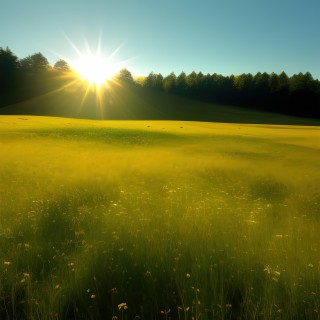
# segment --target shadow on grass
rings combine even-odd
[[[320,125],[319,120],[301,118],[272,113],[263,112],[234,106],[227,106],[202,102],[178,96],[150,90],[145,90],[138,87],[127,85],[119,85],[110,83],[108,87],[101,97],[97,96],[96,92],[91,91],[87,92],[82,88],[77,85],[71,85],[67,88],[62,88],[30,100],[0,108],[0,114],[13,115],[36,115],[91,119],[118,120],[176,120],[220,122],[231,123],[266,124],[307,125]]]

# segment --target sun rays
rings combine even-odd
[[[105,58],[98,54],[94,54],[90,52],[82,56],[72,64],[72,67],[79,76],[84,80],[88,81],[89,85],[91,86],[93,85],[98,88],[102,85],[108,80],[112,78],[119,70],[118,65],[112,62],[111,59]]]
[[[121,46],[114,50],[110,55],[106,55],[102,53],[101,48],[101,40],[99,40],[97,48],[95,52],[91,49],[87,42],[85,42],[86,46],[86,51],[83,53],[69,40],[70,43],[76,52],[78,57],[70,62],[72,68],[79,76],[83,80],[87,81],[89,86],[94,86],[98,89],[115,75],[120,69],[124,67],[124,62],[120,62],[114,61],[114,57],[121,47]]]
[[[80,106],[81,109],[88,97],[94,94],[95,96],[95,105],[92,105],[92,108],[97,107],[100,111],[101,117],[103,117],[105,100],[109,90],[111,90],[110,82],[117,83],[116,78],[117,73],[122,69],[125,68],[125,61],[116,61],[116,55],[123,45],[118,47],[109,55],[102,52],[102,47],[101,36],[99,39],[97,46],[95,50],[91,48],[85,39],[85,50],[80,50],[65,34],[65,36],[69,43],[76,53],[76,57],[73,59],[66,59],[70,65],[71,69],[76,77],[76,81],[79,92],[79,94],[83,94],[82,102]]]

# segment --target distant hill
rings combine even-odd
[[[94,90],[87,91],[80,82],[65,87],[23,102],[7,106],[0,108],[0,114],[11,115],[34,115],[94,119],[127,120],[182,120],[205,121],[237,123],[293,124],[306,125],[320,125],[320,121],[263,112],[242,108],[205,103],[190,99],[161,92],[148,90],[134,86],[109,83],[107,89],[103,90],[103,94],[99,97]]]

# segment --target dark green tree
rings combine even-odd
[[[125,68],[124,68],[120,70],[116,76],[116,79],[121,82],[130,83],[128,84],[133,84],[134,82],[131,72]]]
[[[197,86],[197,75],[195,71],[191,72],[186,78],[186,86],[189,90],[193,88],[194,90]]]
[[[289,78],[285,72],[281,72],[278,78],[279,84],[278,82],[279,87],[279,91],[283,93],[287,94],[289,89]]]
[[[157,74],[156,76],[155,89],[160,90],[164,89],[163,88],[163,84],[164,76],[163,78],[162,74]]]
[[[237,89],[237,90],[241,92],[246,93],[252,89],[254,81],[252,74],[248,73],[250,74],[242,74],[234,78],[234,85]]]
[[[269,89],[272,94],[274,94],[278,92],[279,90],[279,76],[275,73],[274,72],[270,74],[269,81]]]
[[[173,92],[175,88],[176,80],[176,76],[174,72],[171,73],[163,79],[163,90],[166,92]]]
[[[0,49],[0,74],[3,75],[9,74],[13,71],[17,69],[19,65],[17,56],[7,47],[4,50],[1,46]]]
[[[16,55],[8,48],[4,49],[0,46],[0,91],[5,91],[9,89],[13,84],[14,79],[16,76],[16,72],[18,68],[18,59]]]
[[[296,74],[291,77],[289,83],[291,92],[308,91],[310,91],[314,89],[315,82],[314,81],[312,75],[308,72],[304,74],[300,72],[299,74]]]
[[[264,73],[259,72],[254,76],[253,81],[253,85],[254,89],[253,94],[255,102],[255,103],[259,103],[261,101],[266,104],[269,97],[269,76],[268,74],[264,72]]]
[[[49,63],[47,59],[41,52],[30,55],[27,57],[20,60],[20,65],[23,70],[36,72],[39,71],[49,70],[51,68]]]
[[[176,89],[178,94],[184,94],[186,90],[186,76],[185,72],[182,72],[177,76],[176,81]]]
[[[156,74],[153,72],[151,72],[146,78],[144,82],[144,87],[147,88],[156,88],[157,86],[157,74]]]
[[[71,69],[69,63],[62,59],[59,59],[54,65],[54,69],[58,71],[65,72],[69,72]]]
[[[254,86],[255,90],[258,90],[263,92],[268,90],[269,82],[269,76],[265,71],[264,73],[258,72],[254,77]]]

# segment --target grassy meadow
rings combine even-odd
[[[0,319],[161,319],[165,320],[246,319],[320,319],[320,127],[169,121],[100,121],[15,115],[0,118]]]

